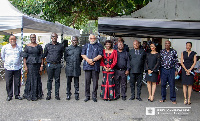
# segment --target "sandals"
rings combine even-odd
[[[172,104],[177,104],[177,102],[176,101],[172,101]]]
[[[187,104],[187,99],[184,99],[184,104],[187,105],[188,103]]]
[[[165,100],[160,100],[159,102],[161,103],[167,101]]]
[[[188,105],[192,104],[191,103],[189,98],[188,101]]]

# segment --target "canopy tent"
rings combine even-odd
[[[63,34],[76,36],[80,36],[80,31],[63,25],[62,24],[50,22],[43,20],[35,18],[25,15],[18,10],[7,0],[0,0],[0,6],[1,4],[0,11],[0,31],[6,32],[9,33],[20,33],[23,27],[23,32],[28,33],[43,33],[54,32],[58,34]]]
[[[98,21],[98,29],[100,33],[117,36],[121,36],[142,37],[152,37],[175,38],[187,38],[200,39],[200,7],[199,9],[200,1],[198,0],[194,0],[190,1],[186,0],[153,0],[153,2],[151,2],[147,5],[139,10],[135,12],[130,16],[126,16],[110,18],[106,17],[100,17]]]

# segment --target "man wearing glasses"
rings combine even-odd
[[[60,100],[59,93],[60,84],[60,80],[61,66],[62,68],[61,63],[61,59],[63,55],[64,48],[62,44],[58,42],[57,41],[58,35],[56,33],[52,33],[51,37],[52,41],[45,46],[44,50],[44,54],[43,58],[46,57],[47,67],[47,72],[48,76],[47,85],[48,92],[47,95],[46,100],[50,100],[51,98],[51,94],[53,78],[55,79],[55,99]]]
[[[83,69],[85,72],[85,93],[86,99],[83,101],[88,102],[86,101],[90,100],[90,90],[91,78],[93,82],[93,87],[92,98],[94,102],[97,102],[97,94],[98,84],[100,68],[100,59],[102,58],[103,54],[103,46],[97,42],[95,35],[92,35],[92,33],[89,37],[89,43],[83,46],[81,55],[84,60],[85,60],[83,64]]]

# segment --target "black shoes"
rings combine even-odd
[[[75,100],[79,100],[79,96],[77,96],[79,95],[75,96]]]
[[[50,100],[51,98],[51,96],[47,96],[46,99],[46,100]]]
[[[134,100],[135,98],[136,97],[132,97],[128,100]]]
[[[97,102],[97,99],[95,98],[91,99],[95,102]]]
[[[125,101],[126,99],[126,97],[122,97],[122,100]]]
[[[22,97],[18,96],[15,96],[15,99],[22,100]]]
[[[60,100],[60,97],[58,96],[55,97],[56,100]]]
[[[139,101],[141,101],[143,100],[139,97],[135,98]]]
[[[7,97],[6,101],[7,100],[8,101],[12,100],[12,97]]]
[[[68,95],[66,99],[66,100],[70,100],[72,98]]]
[[[119,94],[118,96],[116,96],[114,100],[118,100],[120,98]]]
[[[86,102],[90,100],[91,99],[87,97],[84,101]]]

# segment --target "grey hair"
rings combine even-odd
[[[90,34],[89,37],[89,41],[91,36],[95,36],[96,39],[97,37],[97,36],[93,34]]]

